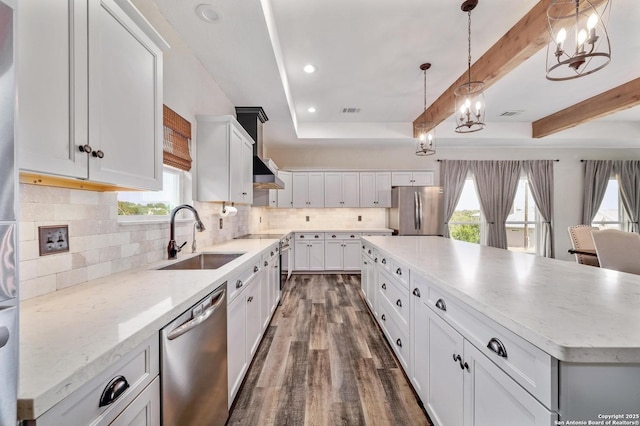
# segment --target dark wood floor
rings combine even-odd
[[[370,314],[360,294],[360,275],[293,275],[283,289],[282,305],[277,310],[239,392],[228,423],[234,425],[430,425],[428,420],[383,336]]]

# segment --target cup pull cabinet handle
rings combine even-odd
[[[382,314],[381,316],[381,320],[384,321],[386,321],[386,317],[385,314]]]
[[[268,262],[266,261],[264,261],[264,266],[267,267],[268,266]]]
[[[401,268],[397,268],[396,273],[398,275],[402,275],[402,273]]]
[[[462,359],[460,355],[454,353],[453,356],[453,361],[456,362],[461,362]]]
[[[417,297],[421,297],[421,296],[420,292],[418,288],[414,288],[413,293],[413,295]]]
[[[507,353],[506,349],[504,345],[499,339],[495,338],[491,338],[487,346],[491,351],[495,353],[499,356],[505,358],[507,358]]]
[[[440,309],[441,310],[446,312],[446,310],[447,310],[445,301],[442,299],[438,299],[436,303],[435,304],[436,308]]]
[[[257,272],[258,272],[259,268],[257,265],[255,266],[254,267],[254,273]]]
[[[386,288],[386,283],[383,283],[381,286],[382,289],[386,290],[387,286]]]
[[[402,344],[401,339],[398,338],[396,341],[397,346],[402,347]]]
[[[400,299],[399,298],[396,302],[396,304],[398,307],[402,307],[402,303]]]
[[[236,287],[237,289],[242,287],[243,286],[243,282],[241,280],[237,280],[236,285]]]
[[[99,407],[101,407],[109,405],[116,401],[129,387],[129,384],[124,376],[117,376],[108,383],[101,396],[99,403]]]
[[[383,258],[381,262],[381,263],[386,265],[386,258]]]

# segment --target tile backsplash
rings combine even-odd
[[[20,189],[19,257],[20,285],[20,296],[22,300],[48,293],[118,272],[142,266],[166,258],[166,249],[169,239],[169,221],[157,223],[118,223],[117,204],[117,192],[99,192],[21,184]],[[201,233],[196,232],[196,241],[199,248],[222,242],[250,232],[251,206],[238,206],[237,216],[224,218],[223,229],[219,229],[220,204],[195,202],[194,206],[198,211],[207,229]],[[69,225],[69,252],[39,257],[38,226]],[[193,225],[191,214],[186,212],[187,219],[176,222],[176,239],[178,243],[188,241],[183,250],[191,252]]]
[[[306,229],[329,228],[333,227],[337,229],[387,228],[387,209],[381,208],[332,208],[310,209],[305,208],[299,209],[280,209],[261,207],[254,207],[251,212],[251,226],[253,230],[276,229]],[[359,216],[361,220],[357,221]]]

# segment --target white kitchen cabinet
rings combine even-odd
[[[325,251],[324,247],[325,243],[324,238],[324,234],[320,233],[316,233],[314,234],[295,234],[294,265],[294,270],[299,271],[323,271],[325,268]]]
[[[292,196],[293,192],[292,185],[292,173],[290,172],[279,170],[277,173],[278,177],[283,181],[284,185],[284,189],[280,190],[272,190],[269,192],[277,192],[277,207],[282,208],[288,208],[293,207]]]
[[[233,116],[197,116],[197,137],[195,161],[196,165],[196,178],[194,182],[194,199],[198,201],[226,201],[249,204],[253,201],[252,174],[252,163],[253,159],[252,146],[254,142]]]
[[[167,47],[164,41],[128,1],[120,0],[49,2],[45,5],[36,0],[23,0],[18,28],[21,44],[18,67],[20,113],[18,123],[20,135],[19,165],[22,171],[50,174],[133,188],[156,190],[162,188],[162,48]]]
[[[247,355],[247,362],[250,364],[260,342],[263,328],[262,326],[261,301],[263,281],[263,274],[258,274],[255,278],[249,285],[243,294],[246,307],[246,323]]]
[[[279,265],[279,255],[275,248],[267,252],[262,255],[262,269],[260,273],[262,277],[261,290],[261,306],[262,328],[263,334],[266,329],[279,300],[279,283],[278,279]]]
[[[320,208],[324,207],[324,172],[296,172],[292,174],[292,206],[295,208]]]
[[[245,373],[248,367],[248,361],[246,355],[248,352],[247,348],[246,327],[246,301],[241,295],[233,300],[227,307],[227,359],[228,381],[228,403],[230,407],[241,384]]]
[[[359,173],[355,172],[324,172],[324,207],[359,207]]]
[[[348,234],[342,233],[325,233],[325,270],[330,271],[360,271],[360,233],[354,233]]]
[[[434,171],[393,171],[391,177],[391,182],[392,186],[430,186],[434,185]]]
[[[376,318],[378,317],[378,312],[376,304],[377,280],[377,272],[375,264],[375,258],[376,254],[373,248],[366,243],[361,243],[361,287],[365,297],[365,299],[371,310]]]
[[[413,279],[413,287],[411,299],[411,321],[410,326],[411,352],[410,363],[412,366],[410,380],[416,392],[422,401],[428,401],[429,357],[429,324],[428,307],[422,303],[422,295],[428,295],[428,287],[414,277]]]
[[[359,207],[391,207],[391,172],[360,172],[360,187],[359,194],[360,196]]]
[[[160,426],[160,378],[156,377],[152,383],[148,386],[143,391],[109,426]]]

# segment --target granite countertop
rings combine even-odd
[[[412,274],[417,273],[473,308],[531,343],[560,361],[575,362],[640,363],[640,276],[558,260],[493,248],[437,237],[365,237],[368,241],[391,257],[399,259],[410,267]]]
[[[205,248],[201,252],[230,253],[246,253],[217,270],[154,270],[176,261],[161,261],[136,269],[112,275],[77,286],[24,301],[20,305],[20,341],[18,419],[35,419],[94,377],[118,359],[154,334],[176,317],[215,289],[231,276],[260,257],[262,252],[278,243],[278,239],[259,239],[255,240],[235,240]],[[180,260],[195,255],[181,255]]]

